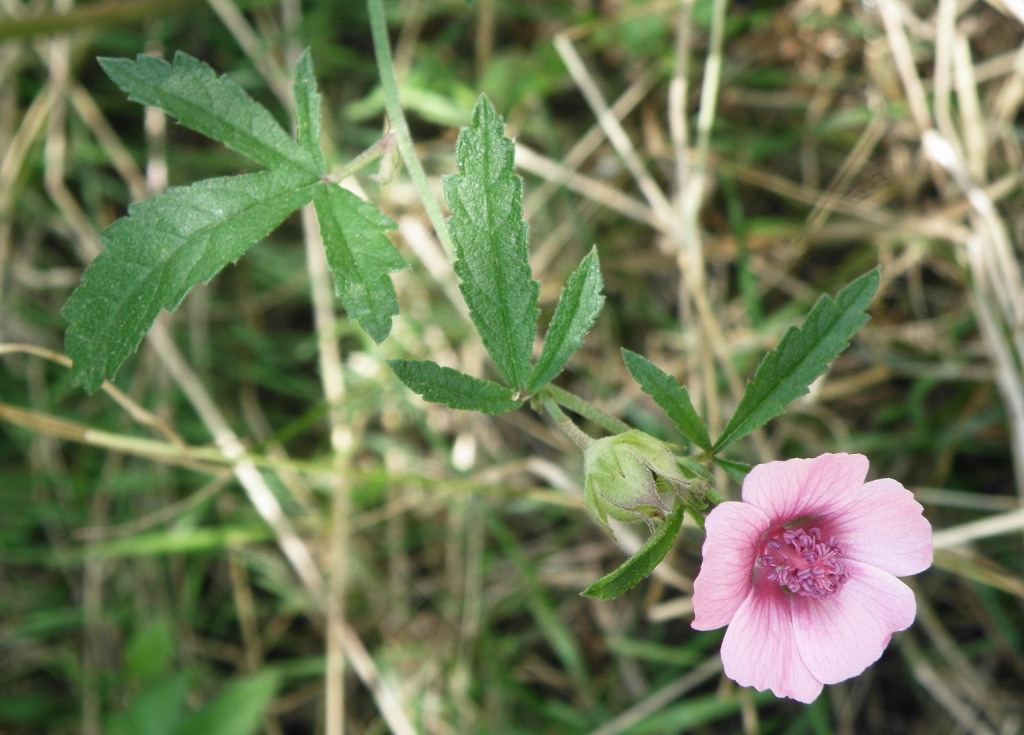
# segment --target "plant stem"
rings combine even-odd
[[[623,433],[631,430],[632,427],[598,408],[588,401],[572,393],[554,385],[548,385],[546,389],[557,403],[586,418],[613,434]]]
[[[556,401],[548,391],[544,391],[538,396],[544,408],[560,428],[581,450],[585,450],[593,443],[593,439],[579,428],[575,424],[561,409]]]
[[[453,258],[454,250],[446,223],[437,200],[430,188],[425,172],[416,153],[410,130],[401,103],[393,60],[391,54],[383,5],[383,0],[367,0],[367,4],[377,66],[380,77],[385,109],[391,123],[397,146],[424,208],[441,243],[449,257]]]
[[[394,136],[388,132],[371,146],[339,168],[329,174],[328,179],[335,183],[339,183],[350,176],[368,166],[385,155],[394,142]]]

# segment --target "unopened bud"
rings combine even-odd
[[[670,449],[662,442],[638,430],[631,431],[593,441],[584,452],[584,500],[587,507],[611,533],[608,518],[624,521],[643,521],[652,526],[652,518],[663,517],[671,510],[661,497],[661,493],[677,489],[687,483]]]

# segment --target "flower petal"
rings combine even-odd
[[[752,505],[730,501],[719,504],[707,517],[705,527],[707,535],[702,549],[703,559],[698,577],[694,582],[693,604],[695,616],[692,626],[699,630],[710,630],[728,624],[750,591],[753,568],[762,534],[769,528],[770,520],[764,513]]]
[[[892,633],[906,628],[914,621],[916,605],[912,591],[894,576],[873,566],[852,561],[847,563],[849,579],[838,593],[824,600],[805,597],[793,597],[793,621],[797,646],[803,661],[816,679],[831,684],[857,675],[879,658],[890,641]]]
[[[843,548],[844,557],[869,564],[897,576],[915,574],[929,567],[932,562],[932,528],[922,514],[923,508],[898,481],[886,478],[865,483],[854,505],[827,516],[829,533],[834,534]]]
[[[764,588],[758,587],[744,602],[737,611],[723,639],[721,654],[725,674],[742,686],[752,686],[761,691],[769,688],[778,696],[789,697],[809,704],[819,695],[823,687],[822,682],[815,678],[799,654],[790,605],[792,597],[778,587]]]
[[[765,463],[754,467],[744,480],[741,499],[764,510],[774,522],[784,523],[800,516],[817,515],[853,504],[867,474],[869,461],[862,454],[824,454],[814,459],[795,459]]]

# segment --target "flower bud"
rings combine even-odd
[[[631,431],[593,441],[584,452],[584,500],[587,507],[611,533],[608,517],[622,521],[642,520],[652,527],[652,518],[665,516],[670,510],[659,494],[686,483],[674,456],[664,443],[638,430]]]

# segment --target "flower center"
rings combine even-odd
[[[838,592],[849,578],[841,558],[843,551],[833,535],[823,541],[819,529],[815,527],[808,529],[782,529],[766,541],[760,563],[767,571],[766,577],[795,594],[823,599]]]

